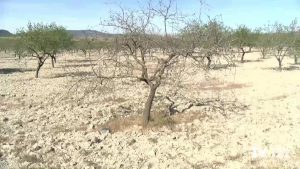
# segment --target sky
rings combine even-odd
[[[129,8],[136,8],[144,5],[147,0],[79,0],[0,0],[0,29],[6,29],[13,33],[18,29],[26,26],[29,21],[34,23],[38,22],[47,23],[55,22],[56,24],[64,26],[68,29],[77,30],[88,29],[101,30],[99,24],[101,19],[105,19],[109,17],[111,11],[117,10],[117,6],[125,6]],[[254,29],[255,27],[262,26],[269,23],[278,22],[285,24],[289,24],[293,19],[298,18],[300,21],[300,0],[206,0],[201,6],[198,0],[175,0],[179,11],[188,16],[199,15],[199,11],[201,11],[201,15],[204,20],[210,17],[217,17],[223,21],[225,25],[229,26],[234,28],[242,24]]]

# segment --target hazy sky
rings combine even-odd
[[[98,26],[101,18],[107,18],[110,10],[114,10],[116,7],[116,3],[130,7],[136,7],[142,5],[147,1],[140,0],[138,4],[136,0],[55,0],[0,0],[0,29],[6,29],[12,32],[15,32],[17,28],[26,26],[29,21],[34,22],[41,22],[46,23],[55,22],[59,25],[63,25],[68,29],[93,29],[100,30]],[[290,23],[292,19],[296,18],[300,19],[300,0],[206,0],[204,6],[202,6],[202,17],[210,16],[212,17],[218,15],[222,17],[223,22],[228,26],[235,27],[240,24],[244,24],[252,28],[276,21],[286,24]],[[199,0],[177,0],[177,6],[182,12],[190,15],[199,12],[201,8]]]

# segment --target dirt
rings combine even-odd
[[[259,61],[260,55],[254,52],[246,55],[249,61],[242,64],[237,62],[235,67],[215,69],[208,72],[200,71],[192,71],[182,75],[181,87],[177,89],[177,96],[172,93],[172,87],[164,85],[159,89],[152,112],[155,115],[148,128],[142,128],[139,121],[142,109],[147,96],[147,87],[142,82],[122,81],[116,81],[112,84],[101,84],[99,80],[93,76],[91,66],[97,66],[95,57],[91,61],[79,53],[71,55],[65,54],[59,56],[55,68],[51,68],[50,59],[41,70],[39,79],[34,78],[36,61],[31,59],[21,60],[15,59],[12,54],[0,53],[0,167],[17,168],[225,168],[300,168],[300,69],[288,69],[292,64],[293,58],[284,58],[284,68],[281,72],[274,68],[278,65],[273,57]],[[164,97],[169,96],[174,102],[172,109],[175,113],[169,117],[171,102]]]

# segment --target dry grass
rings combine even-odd
[[[172,127],[176,124],[177,124],[172,117],[168,116],[163,117],[157,118],[150,120],[150,124],[149,122],[148,127],[157,128],[157,127],[159,128],[165,126]]]
[[[84,162],[89,166],[94,168],[95,169],[102,169],[103,167],[96,163],[92,161],[87,160],[87,161]]]
[[[209,116],[208,115],[203,113],[195,112],[191,112],[187,113],[184,113],[176,114],[172,116],[156,115],[153,112],[153,117],[149,122],[147,126],[143,128],[143,130],[152,129],[150,130],[157,129],[163,127],[168,127],[172,128],[177,125],[179,124],[186,123],[190,123],[194,121],[196,119],[200,119],[200,120],[205,118]],[[109,128],[113,133],[116,132],[122,132],[134,127],[142,127],[142,117],[140,116],[128,116],[130,117],[117,118],[113,119],[102,125],[97,127],[98,128]]]
[[[54,134],[65,133],[71,132],[72,130],[68,128],[67,127],[67,126],[62,125],[58,125],[56,126],[50,130],[53,131]]]
[[[141,116],[131,116],[129,117],[121,118],[117,118],[113,119],[102,125],[98,128],[109,128],[112,132],[116,132],[125,131],[127,129],[137,125],[138,126],[142,126]]]
[[[109,96],[111,97],[107,97],[103,99],[103,102],[106,103],[108,102],[119,103],[125,102],[127,100],[124,98],[120,98]]]
[[[186,113],[176,114],[173,118],[176,123],[177,124],[188,123],[192,122],[196,119],[200,119],[199,120],[209,117],[207,114],[198,112],[188,112],[190,113]]]
[[[284,99],[288,97],[287,95],[279,95],[281,96],[276,96],[269,99],[271,100],[280,100]]]
[[[243,156],[243,154],[237,154],[235,155],[230,155],[224,158],[227,160],[234,161],[241,159]]]
[[[191,84],[190,87],[193,89],[205,91],[210,90],[215,91],[230,90],[235,89],[239,89],[247,87],[249,87],[249,85],[248,84],[236,83],[231,83],[219,81],[219,80],[214,78],[207,81],[195,84]]]
[[[41,158],[40,160],[37,156],[33,155],[30,155],[26,154],[23,156],[22,155],[21,161],[26,161],[32,163],[38,163],[43,162]]]

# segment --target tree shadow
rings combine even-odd
[[[243,63],[250,63],[263,62],[265,60],[261,59],[256,59],[258,60],[244,60]]]
[[[55,74],[54,76],[48,77],[46,77],[52,79],[54,78],[69,77],[81,77],[92,76],[96,75],[92,72],[91,72],[77,71],[79,72],[65,73]]]
[[[292,64],[290,65],[299,65],[300,67],[300,63],[294,63]]]
[[[79,60],[73,59],[75,60],[66,60],[67,63],[80,63],[93,62],[97,60],[87,59]]]
[[[25,71],[19,68],[1,68],[0,70],[0,74],[9,74],[21,72],[23,72]]]
[[[218,70],[225,69],[233,67],[237,67],[237,65],[235,64],[212,64],[210,67],[210,69],[214,70]]]
[[[296,70],[300,70],[300,67],[298,66],[288,66],[290,67],[286,67],[282,68],[282,70],[291,71]]]
[[[289,67],[284,67],[280,69],[281,68],[275,67],[263,68],[268,70],[283,71],[291,71],[300,70],[300,67],[298,66],[287,66]]]
[[[77,67],[89,67],[98,65],[96,64],[70,64],[68,65],[62,65],[58,67],[63,68]]]

